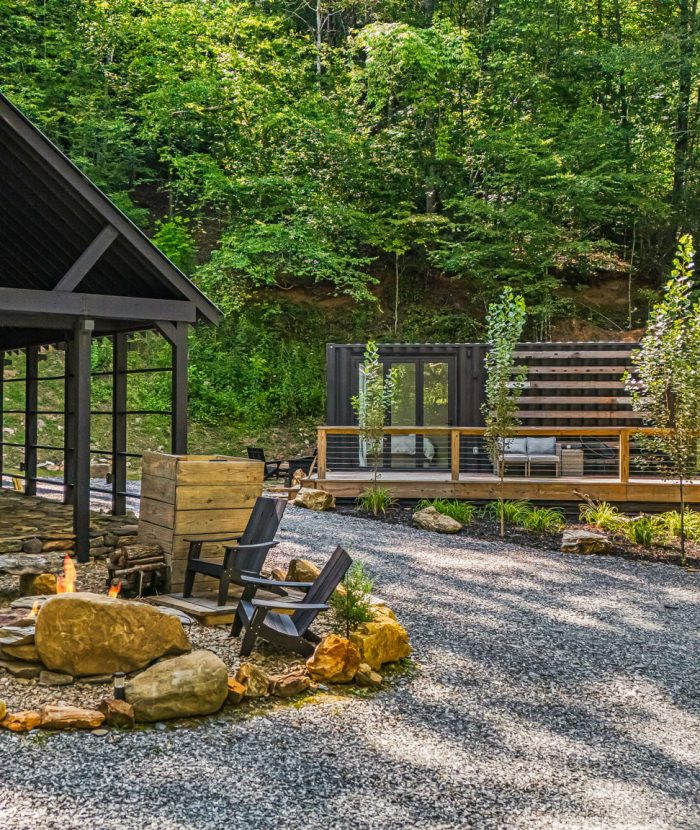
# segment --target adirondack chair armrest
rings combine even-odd
[[[228,541],[236,541],[243,537],[240,533],[236,535],[229,535],[213,537],[209,536],[189,536],[183,539],[186,543],[201,542],[205,543],[209,542],[216,543]]]
[[[307,604],[302,601],[299,602],[289,601],[265,600],[253,599],[251,604],[256,608],[262,608],[272,610],[278,609],[283,610],[319,610],[317,611],[327,610],[329,606],[323,603],[313,604]]]
[[[235,552],[246,550],[253,550],[261,548],[271,548],[278,545],[280,541],[273,541],[269,542],[265,542],[253,544],[240,545],[232,546],[226,546],[226,549]]]
[[[273,587],[290,588],[309,589],[313,584],[313,582],[294,582],[282,580],[274,580],[256,576],[250,576],[243,574],[241,578],[243,583],[263,587]]]

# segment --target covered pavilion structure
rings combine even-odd
[[[5,394],[0,394],[0,482],[6,447],[22,453],[22,476],[25,494],[34,495],[41,480],[37,462],[40,449],[63,452],[63,499],[72,506],[77,559],[88,560],[91,478],[91,424],[92,343],[97,338],[108,338],[111,345],[112,406],[107,414],[111,419],[111,447],[99,448],[99,454],[110,458],[109,493],[113,513],[125,513],[127,494],[127,423],[128,419],[127,386],[130,374],[148,369],[129,369],[127,356],[129,334],[155,329],[170,345],[171,365],[157,370],[171,372],[171,452],[187,452],[187,407],[188,327],[198,322],[216,324],[221,316],[217,307],[29,120],[0,93],[0,357],[4,366],[6,353],[23,352],[24,376],[0,380],[0,393],[7,382],[24,384],[23,409],[12,413],[4,409]],[[63,447],[42,446],[37,438],[41,414],[63,415]],[[65,371],[61,376],[40,377],[39,360],[45,348],[65,349]],[[40,387],[45,379],[64,384],[63,410],[46,410]],[[11,413],[23,419],[22,441],[6,441],[3,417]]]

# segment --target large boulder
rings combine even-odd
[[[76,676],[111,674],[118,671],[129,672],[141,669],[160,657],[190,652],[191,647],[180,621],[173,615],[161,613],[158,609],[145,603],[131,602],[90,593],[70,593],[51,597],[43,605],[36,619],[35,644],[42,662],[48,669]]]
[[[360,653],[356,645],[349,640],[334,634],[329,634],[317,645],[313,655],[307,660],[306,667],[314,680],[335,683],[348,683],[353,680],[361,662]]]
[[[561,550],[568,553],[589,554],[607,554],[612,553],[613,547],[612,542],[603,534],[585,530],[578,530],[574,529],[564,531],[561,544]]]
[[[215,654],[206,650],[198,650],[191,653],[159,662],[137,675],[126,684],[125,695],[134,710],[135,719],[140,722],[153,722],[172,718],[187,717],[211,714],[220,709],[228,695],[228,670],[223,661]]]
[[[323,511],[335,508],[335,496],[322,490],[311,488],[301,488],[294,499],[294,505],[310,509],[316,511]]]
[[[413,515],[413,523],[418,527],[425,530],[441,533],[452,534],[460,532],[464,526],[451,517],[440,513],[432,505],[423,509],[416,511]]]
[[[357,647],[363,663],[367,664],[373,669],[379,669],[384,663],[397,661],[410,655],[411,649],[407,632],[397,620],[393,612],[386,605],[375,605],[374,610],[375,616],[373,621],[361,624],[350,636],[351,642]]]

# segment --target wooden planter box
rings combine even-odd
[[[190,535],[241,533],[245,527],[256,498],[262,494],[264,467],[263,462],[219,455],[171,455],[149,452],[143,455],[139,527],[139,541],[143,543],[158,543],[164,549],[171,572],[171,591],[181,591],[183,583],[189,544],[184,540]],[[220,563],[222,546],[213,544],[204,546],[202,559]],[[194,589],[198,592],[206,587],[215,589],[216,581],[199,576]]]

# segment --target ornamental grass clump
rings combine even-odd
[[[497,520],[502,520],[505,524],[509,524],[523,527],[528,515],[534,510],[532,503],[526,500],[505,500],[487,503],[483,509],[484,515],[489,516]]]
[[[380,515],[385,515],[387,510],[398,502],[392,496],[388,489],[376,486],[373,486],[362,492],[356,500],[356,506],[360,509],[372,513],[375,517]]]
[[[336,630],[349,638],[350,634],[363,623],[370,622],[374,619],[374,613],[372,607],[372,592],[374,588],[375,579],[365,568],[364,564],[358,560],[354,560],[341,583],[343,590],[336,590],[329,601],[334,617]]]
[[[530,532],[549,533],[556,533],[562,530],[566,523],[563,513],[559,508],[543,507],[534,507],[530,512],[525,515],[522,521],[522,527]]]
[[[591,525],[608,532],[618,532],[626,519],[620,514],[617,508],[605,501],[595,502],[594,500],[580,505],[579,512],[580,520],[585,523]]]

